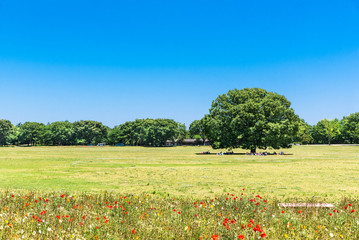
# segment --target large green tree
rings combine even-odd
[[[225,94],[221,95],[213,101],[209,114],[203,118],[206,134],[214,149],[225,148],[240,148],[249,149],[253,154],[257,148],[264,149],[271,147],[275,149],[290,147],[297,133],[300,120],[291,107],[291,104],[284,96],[258,88],[246,88],[241,90],[234,89]]]
[[[341,122],[342,126],[342,131],[343,139],[348,141],[350,143],[359,143],[359,112],[355,112],[357,113],[350,114],[349,116],[343,118]]]
[[[3,145],[7,144],[6,143],[5,139],[10,135],[13,129],[13,126],[9,120],[1,119],[0,120],[0,146]]]

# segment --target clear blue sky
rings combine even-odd
[[[358,0],[319,1],[300,0],[218,1],[142,1],[138,0],[128,1],[81,1],[50,1],[0,0],[0,118],[11,120],[14,124],[27,121],[50,122],[61,120],[73,121],[87,119],[101,121],[110,127],[138,118],[170,118],[188,125],[208,112],[212,101],[219,95],[235,88],[258,87],[284,95],[292,102],[292,106],[299,116],[312,125],[324,118],[338,118],[359,111],[359,4]]]

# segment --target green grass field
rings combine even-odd
[[[30,147],[0,148],[0,239],[198,239],[202,240],[239,239],[359,239],[358,195],[359,185],[359,146],[296,146],[285,151],[286,155],[254,156],[244,155],[245,151],[237,150],[235,155],[205,155],[200,153],[211,149],[204,147],[145,148],[143,147]],[[284,201],[291,202],[319,202],[334,203],[334,208],[283,208],[277,204]]]
[[[243,155],[245,150],[236,149],[235,153],[241,154],[217,156],[213,154],[205,155],[199,153],[209,150],[213,153],[220,151],[214,151],[208,147],[188,147],[152,148],[138,147],[16,147],[0,148],[0,189],[5,190],[57,191],[80,192],[100,192],[106,190],[114,192],[135,194],[146,193],[154,193],[163,195],[197,197],[212,196],[226,192],[238,192],[244,187],[253,192],[278,198],[306,198],[311,197],[335,199],[358,196],[359,190],[359,146],[295,146],[290,149],[282,150],[288,155],[252,156]]]

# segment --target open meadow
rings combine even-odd
[[[218,152],[206,147],[179,147],[157,148],[135,147],[14,147],[0,148],[0,163],[1,168],[0,181],[0,239],[256,239],[260,238],[277,239],[359,239],[358,202],[359,183],[359,146],[295,146],[291,149],[284,149],[285,155],[253,156],[245,155],[246,151],[236,149],[234,155],[200,154],[204,151]],[[277,206],[279,202],[295,202],[331,203],[335,206],[331,208],[285,208]]]
[[[92,193],[105,190],[122,193],[151,193],[156,192],[156,194],[194,197],[201,196],[212,196],[230,191],[235,193],[244,187],[251,191],[279,198],[298,197],[325,197],[338,200],[344,196],[348,197],[357,196],[359,192],[359,146],[333,146],[295,146],[290,149],[281,150],[276,152],[284,151],[287,155],[252,156],[242,155],[247,151],[235,149],[235,155],[205,155],[200,153],[208,150],[212,153],[220,151],[214,151],[209,147],[176,147],[158,148],[136,147],[19,147],[0,148],[0,164],[1,168],[0,183],[0,189],[23,190],[85,192]]]

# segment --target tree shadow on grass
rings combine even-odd
[[[203,156],[208,155],[217,155],[217,153],[211,153],[207,154],[201,153],[194,153],[197,155],[205,155]],[[222,154],[227,156],[234,155],[247,155],[244,153],[235,153],[231,154]]]
[[[263,155],[251,155],[244,153],[234,153],[230,154],[222,154],[226,156],[237,155],[237,156],[239,155],[254,156],[259,156],[266,157]],[[289,153],[279,154],[281,155],[277,154],[270,154],[270,153],[265,156],[283,156],[294,155],[293,153]],[[217,153],[194,153],[197,155],[205,155],[203,156],[210,155],[217,155]]]

